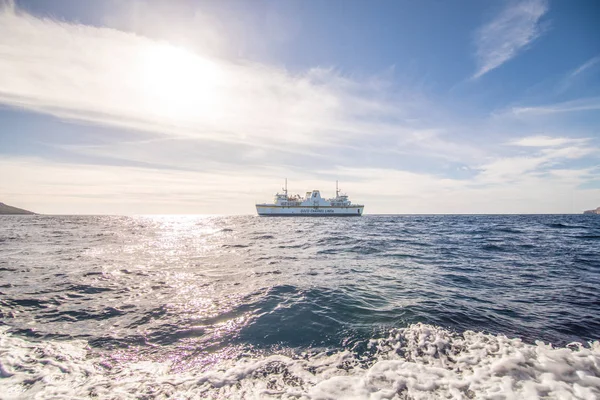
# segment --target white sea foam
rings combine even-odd
[[[533,345],[515,339],[468,331],[458,335],[431,325],[416,324],[405,328],[391,331],[387,337],[369,341],[370,352],[360,357],[350,352],[303,354],[293,357],[281,355],[261,356],[247,356],[235,361],[225,361],[208,371],[194,370],[174,372],[169,364],[146,361],[125,363],[107,362],[107,355],[94,351],[83,341],[29,341],[0,332],[0,398],[86,398],[94,396],[102,398],[217,398],[352,399],[388,399],[475,398],[498,399],[544,398],[559,399],[600,399],[600,343],[574,344],[561,349],[539,342]]]

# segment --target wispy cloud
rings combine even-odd
[[[510,113],[516,116],[535,116],[552,114],[596,110],[600,110],[600,97],[594,97],[592,98],[586,98],[552,104],[526,107],[515,107],[510,110]]]
[[[583,144],[589,141],[589,138],[574,138],[558,137],[554,137],[539,135],[537,136],[532,136],[526,137],[511,141],[509,144],[517,146],[532,147],[551,147],[562,146],[568,144]]]
[[[479,29],[476,34],[475,42],[477,49],[476,53],[478,68],[472,78],[478,78],[503,64],[516,56],[543,33],[539,20],[548,10],[548,6],[546,0],[527,0],[518,2],[512,2],[498,15],[491,21]]]
[[[556,86],[556,93],[562,93],[566,91],[579,81],[582,81],[582,79],[585,75],[589,75],[586,72],[594,68],[600,61],[600,55],[592,58],[587,61],[581,65],[567,73],[560,81]]]
[[[598,148],[588,145],[589,138],[556,138],[545,136],[529,136],[508,143],[517,146],[536,148],[535,152],[524,155],[520,155],[498,158],[479,167],[480,172],[473,181],[484,185],[521,182],[549,172],[550,168],[576,159],[580,159],[598,152]]]
[[[597,56],[592,58],[583,64],[573,71],[570,75],[570,77],[574,77],[580,74],[596,65],[600,60],[600,56]]]

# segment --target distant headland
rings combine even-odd
[[[32,215],[36,213],[30,211],[10,206],[0,202],[0,215]]]
[[[600,215],[600,207],[599,207],[594,210],[588,210],[584,211],[584,214],[595,214]]]

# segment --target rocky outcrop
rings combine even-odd
[[[0,215],[31,215],[36,213],[30,211],[10,206],[0,202]]]
[[[594,210],[588,210],[584,211],[584,214],[595,214],[600,215],[600,207],[599,207]]]

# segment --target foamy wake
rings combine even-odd
[[[515,339],[467,331],[460,335],[434,326],[416,324],[406,328],[392,331],[388,337],[369,341],[370,353],[361,357],[347,351],[330,354],[305,354],[294,357],[275,355],[266,357],[252,356],[214,366],[210,371],[173,372],[167,363],[146,362],[124,363],[110,366],[105,355],[92,351],[84,341],[55,341],[31,342],[0,332],[0,398],[86,398],[96,396],[102,398],[213,398],[356,399],[393,399],[470,398],[511,399],[515,398],[600,399],[600,343],[594,342],[586,346],[574,344],[564,348],[554,348],[541,342],[531,345]]]

